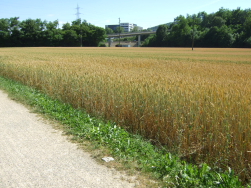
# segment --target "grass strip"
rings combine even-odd
[[[37,90],[8,79],[0,77],[0,88],[8,92],[11,97],[35,108],[40,113],[45,114],[58,121],[62,124],[67,127],[68,133],[78,138],[90,140],[90,141],[105,147],[112,153],[114,157],[119,159],[128,163],[132,162],[137,164],[136,169],[145,172],[149,172],[163,182],[163,187],[228,187],[243,187],[241,182],[231,169],[227,171],[220,171],[211,168],[205,163],[198,166],[190,164],[167,152],[163,149],[158,148],[154,146],[148,141],[137,135],[133,135],[127,132],[113,123],[106,123],[103,121],[87,114],[80,110],[74,108],[69,105],[53,99]]]

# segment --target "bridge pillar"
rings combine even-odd
[[[110,48],[111,46],[112,41],[110,37],[108,39],[108,44]]]
[[[138,35],[138,47],[140,47],[141,43],[141,35]]]

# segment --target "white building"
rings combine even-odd
[[[120,23],[120,26],[124,28],[124,32],[130,32],[132,29],[133,31],[134,25],[133,23]]]
[[[120,23],[120,27],[123,27],[124,28],[124,32],[130,32],[135,28],[137,28],[138,31],[142,31],[143,29],[144,28],[136,25],[138,24],[128,23]],[[105,28],[110,28],[115,31],[118,26],[119,28],[119,25],[106,25]]]

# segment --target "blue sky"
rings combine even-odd
[[[29,18],[34,19],[38,18],[49,21],[59,20],[60,24],[70,22],[76,19],[77,5],[79,5],[80,18],[86,20],[90,23],[97,26],[103,27],[110,24],[118,24],[120,18],[122,22],[127,22],[134,23],[146,29],[146,28],[173,21],[176,16],[183,15],[192,14],[204,11],[208,13],[216,12],[222,7],[232,10],[237,8],[246,9],[251,8],[251,4],[250,0],[209,0],[205,1],[201,0],[130,0],[79,0],[39,0],[41,1],[33,0],[0,0],[0,18],[20,17],[20,20],[24,20]]]

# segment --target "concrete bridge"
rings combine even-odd
[[[130,32],[126,33],[122,33],[110,34],[106,35],[108,36],[108,42],[110,48],[111,45],[111,38],[118,38],[126,36],[138,36],[138,48],[141,44],[141,35],[155,34],[157,32],[155,31],[148,31],[144,32],[134,32],[128,33]]]

